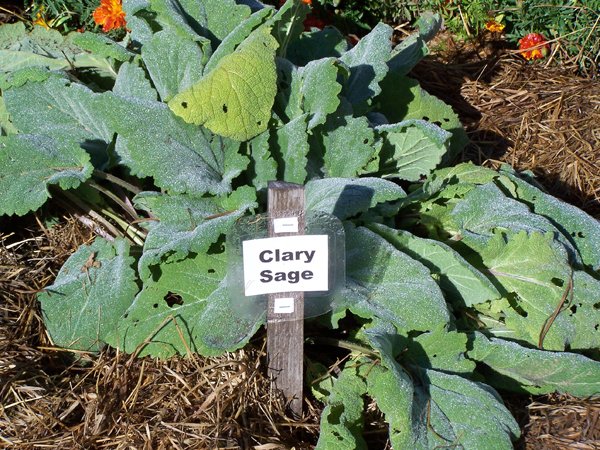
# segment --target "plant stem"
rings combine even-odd
[[[138,220],[139,218],[138,214],[132,206],[127,204],[111,191],[96,183],[92,181],[87,181],[87,184],[91,187],[97,190],[105,195],[116,203],[135,220]]]
[[[355,352],[361,353],[369,356],[373,358],[380,359],[376,352],[371,349],[367,347],[350,341],[333,338],[323,337],[312,337],[311,339],[314,343],[318,343],[331,346],[342,348]]]
[[[92,175],[100,179],[112,182],[135,194],[139,194],[141,191],[141,189],[126,181],[120,178],[108,173],[95,169],[94,170]]]
[[[115,237],[125,237],[116,227],[103,217],[97,212],[88,204],[76,196],[71,193],[67,191],[60,191],[66,198],[99,223]]]

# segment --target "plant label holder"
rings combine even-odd
[[[298,418],[302,414],[304,319],[324,314],[333,309],[345,285],[345,236],[343,226],[337,217],[321,211],[305,211],[304,186],[280,181],[271,181],[268,185],[268,213],[239,218],[228,237],[228,277],[227,282],[233,311],[243,320],[257,321],[266,316],[267,332],[268,371],[275,387],[283,392],[292,415]]]
[[[269,377],[273,380],[276,388],[282,391],[292,414],[297,417],[302,416],[303,390],[303,357],[304,335],[304,291],[278,292],[268,294],[267,319],[267,352]],[[285,182],[271,181],[268,185],[268,210],[269,214],[268,233],[271,237],[284,238],[288,236],[303,236],[305,227],[305,209],[304,186]],[[300,251],[310,252],[310,250],[298,250],[293,254],[308,260],[307,254]],[[305,277],[315,276],[311,271],[303,270]]]

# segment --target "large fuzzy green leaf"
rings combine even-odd
[[[348,50],[348,43],[344,35],[334,27],[327,27],[321,30],[304,33],[297,39],[292,41],[287,50],[285,57],[298,66],[304,66],[312,61],[330,57],[338,58]]]
[[[497,282],[511,305],[504,308],[506,325],[517,333],[515,337],[537,345],[543,328],[567,292],[571,276],[571,269],[568,263],[568,255],[563,246],[554,240],[551,234],[531,233],[522,232],[507,237],[496,235],[481,252],[481,258],[488,272]],[[576,329],[576,322],[564,314],[558,314],[544,339],[544,348],[563,350]]]
[[[305,187],[306,210],[322,211],[337,216],[341,221],[367,211],[381,203],[394,201],[406,195],[400,186],[389,181],[378,178],[358,178],[354,179],[344,178],[327,178],[308,181]]]
[[[77,142],[92,155],[92,161],[96,167],[101,167],[107,162],[108,158],[106,150],[113,137],[114,132],[108,124],[106,116],[110,113],[111,104],[104,108],[100,103],[102,95],[94,93],[88,88],[80,84],[72,83],[65,78],[56,75],[52,75],[41,82],[27,82],[20,86],[9,89],[3,93],[7,108],[11,116],[13,124],[21,133],[42,134],[49,135],[62,140],[71,140]]]
[[[155,101],[158,99],[158,93],[152,85],[150,81],[146,76],[146,72],[141,66],[139,60],[135,62],[126,62],[121,65],[118,72],[112,92],[123,97],[132,97],[144,100]]]
[[[432,39],[442,26],[442,21],[441,16],[425,11],[415,24],[418,31],[410,35],[394,48],[389,63],[390,71],[402,75],[408,74],[420,60],[429,53],[426,42]]]
[[[390,26],[380,23],[368,34],[359,41],[357,45],[341,56],[340,60],[350,68],[350,76],[343,86],[342,94],[346,97],[355,108],[364,108],[367,101],[382,92],[379,84],[384,78],[388,71],[387,62],[391,55],[391,38],[393,30]]]
[[[251,159],[252,185],[258,190],[265,189],[268,185],[268,181],[277,180],[277,163],[271,152],[269,142],[270,134],[269,129],[249,141],[248,144],[251,154]]]
[[[375,399],[389,426],[389,437],[394,448],[427,449],[456,446],[468,449],[512,449],[511,441],[519,435],[519,426],[502,403],[497,393],[487,385],[473,382],[447,371],[470,373],[474,364],[464,358],[467,336],[455,332],[449,333],[439,326],[432,332],[420,336],[411,343],[408,348],[401,349],[397,346],[402,339],[388,327],[377,326],[365,332],[366,337],[381,356],[381,364],[365,370],[367,374],[368,392]],[[408,365],[410,372],[397,363],[396,356],[399,352]]]
[[[0,137],[0,214],[14,214],[21,215],[39,208],[50,196],[48,185],[58,185],[62,189],[69,189],[74,188],[90,177],[93,169],[88,154],[75,143],[57,140],[47,136],[22,134]]]
[[[56,30],[37,26],[30,31],[26,30],[23,22],[0,25],[0,72],[9,72],[28,67],[44,67],[53,70],[88,67],[110,77],[114,77],[115,72],[112,60],[126,61],[134,55],[120,45],[105,37],[92,33],[70,33],[66,37]]]
[[[553,352],[527,348],[516,343],[496,338],[488,338],[477,331],[473,336],[472,349],[468,353],[469,357],[486,365],[491,371],[485,372],[487,380],[499,388],[508,389],[535,394],[544,394],[557,392],[582,397],[597,395],[600,391],[600,363],[582,355],[565,352]]]
[[[448,161],[462,151],[468,142],[468,138],[458,116],[449,105],[422,89],[417,81],[391,71],[381,83],[382,88],[384,93],[376,98],[377,110],[383,113],[391,123],[410,119],[430,121],[453,135],[450,137]]]
[[[276,101],[277,105],[288,119],[292,119],[307,113],[311,115],[308,125],[309,130],[316,126],[324,123],[328,115],[334,113],[340,104],[339,96],[342,87],[337,81],[341,66],[336,58],[324,58],[309,62],[305,67],[296,67],[287,60],[278,59],[278,79],[279,89]]]
[[[333,448],[344,450],[354,450],[367,449],[367,445],[362,435],[363,430],[364,398],[367,388],[364,378],[360,375],[361,369],[349,364],[344,368],[333,384],[330,394],[327,399],[326,405],[321,415],[319,439],[316,446],[316,450],[329,450]]]
[[[10,134],[14,134],[18,132],[14,125],[13,125],[7,110],[6,111],[6,106],[4,100],[2,96],[0,96],[0,136],[4,136]]]
[[[329,118],[323,129],[318,129],[322,134],[322,142],[324,154],[324,167],[328,177],[352,177],[357,176],[373,157],[376,150],[375,137],[374,132],[365,117],[357,117],[345,116],[341,117]]]
[[[241,21],[220,43],[213,53],[205,68],[205,72],[207,73],[213,70],[223,58],[233,52],[245,39],[249,37],[252,32],[267,21],[273,14],[273,8],[262,8],[246,19]]]
[[[200,253],[206,252],[212,244],[218,240],[246,210],[255,206],[255,196],[252,189],[245,189],[237,192],[228,199],[203,198],[186,195],[167,195],[151,192],[139,194],[135,199],[136,207],[149,211],[157,221],[148,223],[149,233],[144,243],[144,250],[139,263],[140,276],[145,280],[150,277],[153,266],[157,266],[161,263],[183,259],[191,252]]]
[[[410,181],[417,181],[431,172],[440,162],[448,150],[450,134],[434,124],[421,120],[408,120],[394,124],[377,126],[377,131],[385,137],[381,153],[378,171],[386,176],[395,177]]]
[[[502,172],[508,176],[516,185],[516,197],[530,206],[533,212],[546,218],[569,239],[577,249],[584,264],[589,266],[596,271],[600,270],[600,222],[573,205],[568,204],[546,193],[520,178],[506,167]]]
[[[277,179],[302,184],[305,182],[307,175],[307,155],[309,151],[308,134],[307,123],[308,115],[304,115],[296,118],[276,130],[274,146],[279,156],[278,165],[280,169]]]
[[[167,358],[177,354],[186,354],[190,351],[208,356],[234,350],[244,346],[262,323],[262,319],[251,320],[239,317],[232,308],[224,279],[226,275],[226,262],[223,254],[210,254],[203,253],[190,255],[185,259],[163,264],[152,279],[147,280],[131,306],[122,316],[115,330],[108,338],[108,343],[129,353],[137,351],[139,356],[150,355],[154,357]]]
[[[380,234],[402,251],[422,263],[431,270],[434,277],[439,280],[439,286],[445,291],[447,296],[456,306],[469,306],[500,298],[501,295],[488,278],[467,261],[457,252],[447,245],[439,241],[421,238],[403,230],[396,230],[380,225],[372,225],[371,229]]]
[[[347,306],[353,313],[366,317],[378,317],[393,324],[400,330],[430,330],[438,324],[449,322],[449,315],[445,301],[441,292],[425,266],[396,249],[392,244],[366,228],[356,228],[350,226],[346,228],[347,292],[346,296]]]
[[[190,4],[194,5],[199,3],[202,9],[201,13],[203,18],[202,25],[216,38],[222,41],[233,32],[236,27],[250,16],[251,8],[245,5],[239,4],[234,0],[203,0],[201,3],[196,0],[184,0],[185,5]]]
[[[465,194],[462,200],[458,202],[450,214],[457,227],[462,241],[470,247],[479,251],[495,233],[525,231],[529,233],[536,232],[547,232],[554,233],[556,238],[568,248],[572,248],[568,240],[562,236],[549,220],[542,216],[532,213],[526,205],[505,195],[499,187],[493,182],[473,187]]]
[[[82,245],[64,264],[53,284],[45,288],[38,298],[40,302],[46,327],[54,344],[60,347],[88,351],[96,351],[101,348],[120,321],[120,316],[131,304],[138,290],[133,268],[134,258],[129,255],[129,246],[124,240],[116,240],[113,244],[98,237],[91,245]]]
[[[207,62],[210,50],[208,41],[199,41],[180,37],[172,28],[166,28],[156,33],[152,37],[142,48],[142,58],[155,87],[163,101],[167,102],[176,94],[187,89],[199,80],[202,76],[204,66]]]
[[[520,434],[520,427],[509,411],[503,404],[498,393],[485,384],[471,381],[459,376],[434,370],[424,370],[421,376],[425,384],[416,390],[417,403],[421,408],[420,420],[426,423],[427,436],[420,436],[414,448],[424,448],[431,449],[443,447],[461,447],[467,449],[483,449],[508,450],[513,449],[512,443]]]
[[[128,166],[133,174],[142,177],[149,176],[153,177],[156,185],[172,193],[213,194],[224,194],[230,191],[231,180],[247,167],[248,158],[238,153],[239,143],[228,139],[215,136],[206,129],[185,123],[173,115],[163,103],[121,97],[106,93],[102,100],[103,111],[113,130],[118,133],[115,150],[121,158],[121,163]]]
[[[222,58],[215,68],[190,88],[178,94],[169,103],[169,107],[187,122],[205,126],[217,134],[242,141],[250,139],[267,129],[276,92],[276,73],[274,60],[277,44],[267,28],[259,28],[232,53]]]

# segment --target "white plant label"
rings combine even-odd
[[[274,233],[278,234],[283,233],[298,233],[298,217],[288,217],[286,218],[281,218],[273,219],[273,227]]]
[[[327,291],[329,287],[329,251],[327,235],[302,235],[296,236],[266,238],[243,241],[244,295],[249,296],[285,292]]]

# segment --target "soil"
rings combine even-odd
[[[135,358],[107,348],[98,355],[66,353],[54,347],[45,332],[35,294],[52,282],[64,261],[80,245],[94,239],[94,235],[74,217],[61,210],[47,209],[21,218],[0,218],[0,448],[32,449],[37,448],[132,448],[139,449],[204,448],[309,449],[318,435],[320,404],[312,399],[306,400],[304,417],[296,422],[286,418],[282,400],[269,388],[264,361],[264,336],[259,334],[247,348],[218,358],[206,358],[194,355],[162,361]],[[463,45],[446,36],[436,42],[438,53],[419,64],[412,74],[426,90],[449,103],[460,116],[472,140],[460,158],[488,166],[510,163],[518,170],[532,170],[548,191],[600,218],[600,81],[576,76],[573,71],[554,62],[530,64],[502,48],[502,41]],[[600,400],[556,395],[535,397],[503,393],[504,400],[522,426],[523,435],[516,447],[523,449],[600,449]],[[389,448],[382,419],[374,414],[367,422],[369,438],[380,448]]]

